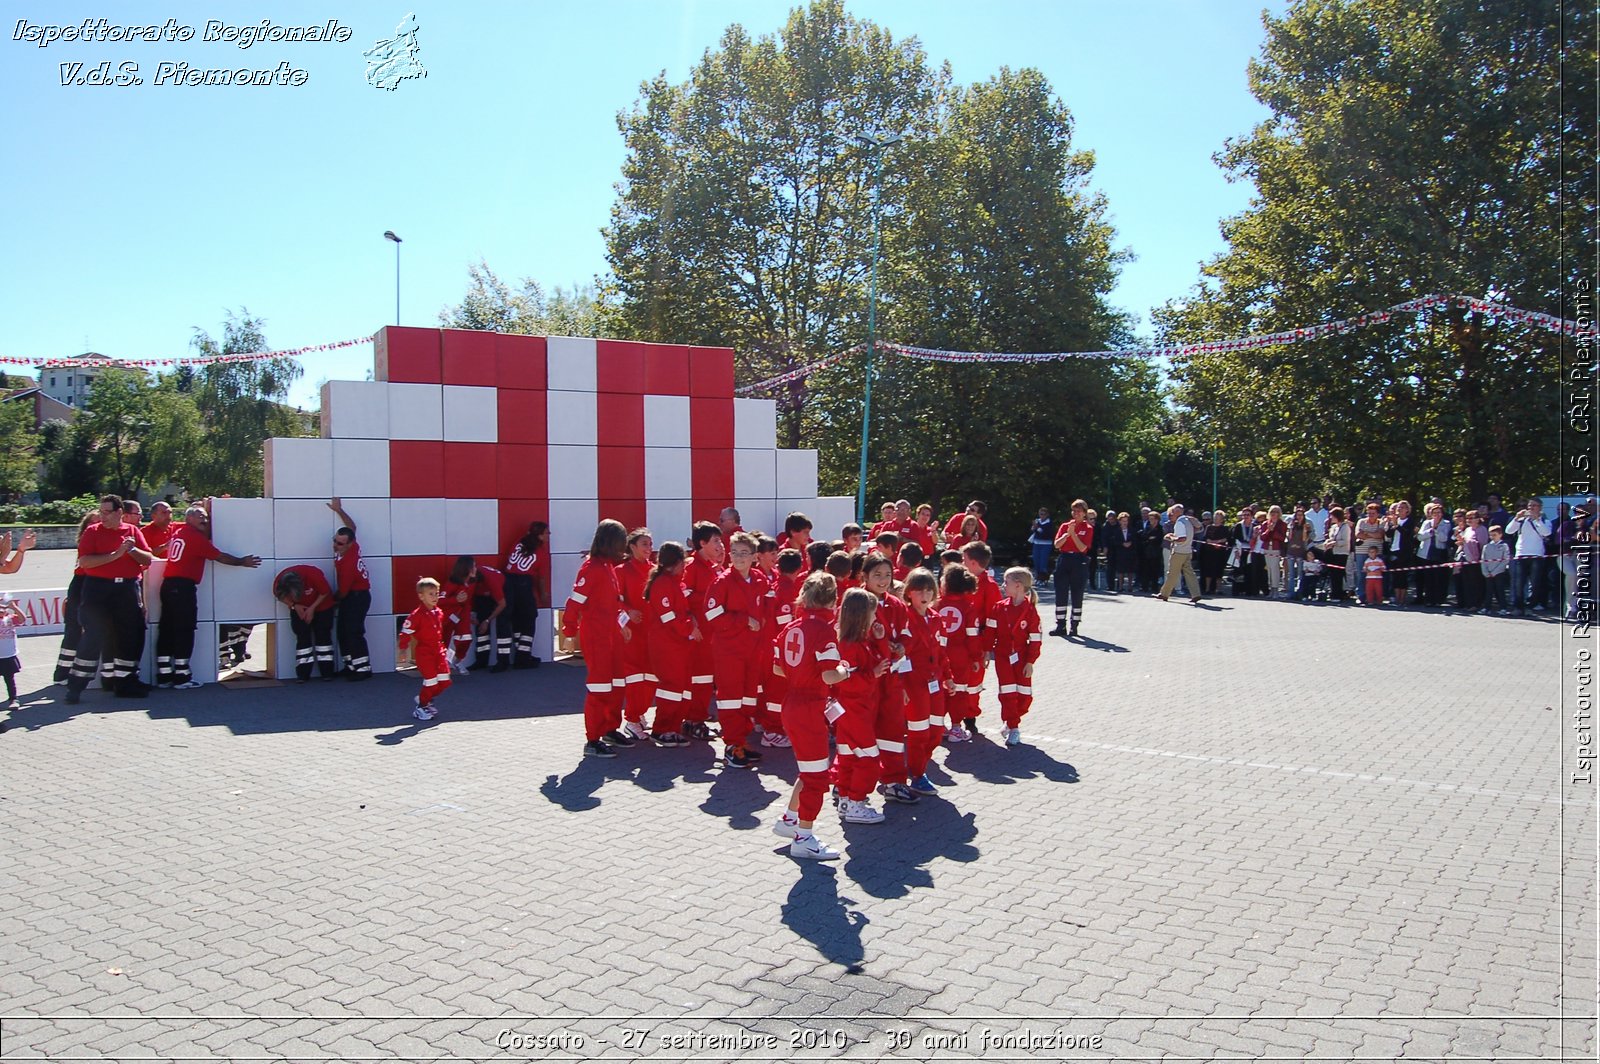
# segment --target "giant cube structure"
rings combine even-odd
[[[216,624],[276,623],[276,675],[294,675],[287,611],[270,597],[271,576],[289,564],[319,564],[332,579],[331,536],[339,521],[324,503],[337,494],[355,522],[373,584],[373,605],[368,627],[374,669],[393,670],[395,619],[416,605],[412,585],[423,574],[443,578],[455,556],[469,554],[497,568],[533,519],[551,524],[552,598],[563,603],[599,520],[612,517],[630,528],[647,525],[657,540],[687,540],[693,520],[715,520],[723,507],[737,506],[747,528],[778,532],[787,513],[801,509],[825,536],[854,519],[854,499],[818,497],[816,452],[777,450],[775,403],[734,397],[733,349],[563,337],[537,337],[458,330],[387,327],[376,334],[374,381],[329,381],[322,390],[322,439],[270,439],[264,448],[266,499],[217,499],[213,511],[214,537],[223,551],[264,557],[260,571],[213,567],[210,602]],[[546,612],[536,653],[548,658],[553,641]]]

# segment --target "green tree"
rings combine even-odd
[[[28,493],[36,486],[35,467],[40,453],[41,437],[33,428],[33,403],[27,399],[13,402],[0,403],[0,498]]]
[[[308,421],[284,403],[294,382],[303,374],[303,366],[294,358],[271,358],[231,363],[214,362],[203,365],[194,377],[193,394],[203,428],[202,447],[197,451],[185,483],[194,494],[260,495],[263,489],[262,445],[267,438],[309,435]],[[229,312],[220,344],[198,327],[191,343],[199,356],[209,357],[269,350],[260,321],[243,308],[236,314]]]
[[[1561,150],[1592,165],[1595,154],[1594,81],[1559,77],[1564,43],[1572,70],[1595,66],[1593,9],[1553,3],[1429,0],[1299,0],[1283,18],[1267,17],[1263,56],[1249,68],[1251,89],[1273,115],[1217,156],[1232,178],[1253,180],[1258,192],[1249,210],[1223,223],[1229,249],[1207,265],[1192,297],[1166,305],[1156,316],[1166,339],[1186,342],[1336,320],[1428,293],[1492,296],[1516,305],[1555,311],[1570,280],[1562,259],[1558,191],[1581,208],[1569,244],[1594,247],[1594,192],[1584,167],[1561,169]],[[1197,355],[1175,361],[1179,401],[1192,412],[1197,438],[1222,437],[1229,466],[1274,472],[1280,482],[1334,481],[1351,492],[1441,493],[1466,502],[1497,489],[1510,493],[1548,488],[1558,430],[1559,342],[1486,315],[1454,308],[1308,344],[1248,352]]]
[[[143,480],[138,455],[143,442],[149,438],[149,399],[144,374],[133,370],[106,367],[94,380],[80,417],[81,429],[105,455],[110,488],[113,493],[125,496],[134,496]]]
[[[793,12],[778,34],[753,39],[737,24],[727,28],[716,49],[707,51],[684,85],[670,85],[663,74],[642,85],[640,103],[618,117],[627,148],[619,194],[605,235],[613,277],[607,331],[640,339],[732,346],[742,378],[755,379],[796,367],[862,340],[870,234],[867,211],[872,165],[857,136],[928,138],[934,131],[935,105],[949,75],[931,69],[916,39],[897,41],[881,27],[847,16],[840,0],[820,0]],[[802,381],[787,392],[787,406],[798,414],[810,391]],[[906,175],[892,164],[885,173],[886,188],[899,188]],[[799,444],[800,425],[797,417],[786,422],[790,446]]]
[[[83,495],[100,493],[102,486],[101,456],[97,449],[93,435],[86,429],[85,419],[81,416],[73,421],[53,420],[45,422],[41,429],[41,454],[42,470],[39,483],[40,497],[45,501],[72,499]]]
[[[152,382],[147,394],[149,431],[138,453],[137,466],[145,482],[157,490],[170,481],[193,495],[205,493],[194,490],[194,460],[205,450],[206,442],[200,413],[192,395],[184,389],[184,375],[181,370],[159,376]]]
[[[462,302],[441,312],[439,318],[442,327],[531,335],[599,336],[601,331],[601,307],[592,288],[576,287],[569,291],[557,286],[548,296],[538,282],[526,277],[515,291],[481,261],[469,267],[470,286]]]

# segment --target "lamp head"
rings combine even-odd
[[[392,230],[384,232],[383,236],[388,240],[398,244],[402,242],[401,238],[396,235]]]

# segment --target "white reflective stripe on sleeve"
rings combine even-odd
[[[720,606],[716,606],[706,611],[705,618],[708,622],[715,619],[725,611]]]
[[[1018,689],[1016,685],[1012,684],[1002,684],[999,688],[999,694],[1016,693]]]
[[[1029,635],[1029,642],[1037,642],[1042,643],[1042,632],[1034,632]]]
[[[740,699],[735,698],[731,699],[720,699],[715,702],[717,710],[735,710],[740,708],[742,704]]]
[[[815,659],[819,661],[840,661],[840,656],[836,647],[829,646],[822,649],[815,653]]]
[[[965,634],[970,637],[976,637],[979,633],[979,628],[975,627],[965,629]]]
[[[696,675],[691,677],[691,684],[697,685],[704,684],[709,684],[713,683],[713,677],[709,675]]]
[[[663,623],[674,621],[676,616],[675,611],[666,611],[661,615],[660,620]]]
[[[573,591],[570,596],[570,601],[575,602],[581,605],[587,602],[587,596],[575,591]]]
[[[815,760],[796,760],[797,771],[801,773],[815,773],[826,772],[831,764],[831,760],[827,758]]]
[[[1025,686],[1019,685],[1016,689],[1018,694],[1030,696],[1032,695],[1032,690],[1031,686]]]
[[[887,751],[891,753],[904,753],[906,744],[902,743],[880,738],[877,743],[877,748],[882,751]]]
[[[929,720],[908,720],[907,727],[909,732],[926,731],[929,727]]]
[[[591,693],[608,693],[613,690],[613,685],[609,682],[605,683],[592,683],[586,684],[587,690]]]

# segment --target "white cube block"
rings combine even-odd
[[[217,626],[206,619],[196,625],[193,648],[189,662],[189,670],[193,679],[203,684],[214,683],[218,676]],[[192,697],[192,692],[177,692],[180,694]]]
[[[216,498],[211,503],[212,541],[223,551],[240,557],[253,554],[268,558],[278,555],[273,540],[273,499]]]
[[[734,398],[735,430],[734,447],[739,448],[773,448],[776,444],[776,401],[770,400]]]
[[[554,639],[553,610],[543,609],[538,611],[533,640],[533,654],[545,662],[552,661],[554,657]]]
[[[328,381],[322,385],[321,436],[339,439],[364,439],[387,440],[390,434],[388,383],[373,381]]]
[[[462,500],[450,500],[445,509],[446,554],[497,555],[499,551],[498,538],[498,501],[490,499],[466,499]]]
[[[598,501],[592,498],[587,500],[565,500],[551,499],[549,504],[550,538],[549,546],[552,553],[573,553],[587,551],[591,545],[599,520]]]
[[[551,336],[547,338],[547,388],[552,391],[560,390],[594,393],[597,387],[597,347],[595,339]]]
[[[207,564],[205,577],[196,589],[197,622],[211,622],[214,618],[214,597],[215,575],[220,569],[234,568],[214,561]]]
[[[393,570],[391,556],[369,556],[364,553],[362,559],[366,566],[371,589],[372,601],[370,613],[388,613],[393,611]]]
[[[685,545],[686,549],[693,549],[690,540],[693,521],[692,502],[687,499],[671,499],[652,497],[646,503],[647,524],[651,529],[657,543],[673,540]]]
[[[739,499],[734,503],[740,514],[742,528],[751,531],[759,531],[775,537],[782,531],[782,525],[776,514],[776,502],[771,499]]]
[[[570,553],[552,554],[551,563],[551,589],[552,601],[556,609],[563,609],[575,582],[576,575],[583,561],[583,555]]]
[[[405,440],[443,440],[443,410],[442,385],[403,383],[386,383],[389,405],[389,438]]]
[[[814,523],[814,538],[837,538],[843,526],[856,521],[856,499],[852,497],[819,497],[812,503],[813,509],[804,510]]]
[[[776,452],[772,448],[762,449],[735,449],[734,454],[735,478],[735,497],[775,499],[777,495]],[[804,494],[797,492],[789,494]]]
[[[204,586],[212,585],[213,619],[220,623],[236,623],[259,622],[274,616],[278,608],[273,600],[272,589],[275,574],[285,567],[268,557],[257,569],[211,564]]]
[[[395,671],[397,652],[397,620],[395,615],[370,612],[366,620],[365,631],[368,647],[370,665],[374,673],[390,673]]]
[[[345,497],[340,500],[344,510],[355,524],[358,542],[364,558],[387,557],[394,553],[392,549],[391,518],[391,501],[388,497],[376,498]]]
[[[551,445],[595,445],[597,441],[597,403],[594,393],[552,392],[547,393],[547,443]]]
[[[308,499],[275,499],[274,504],[274,533],[275,553],[280,557],[315,557],[332,554],[332,535],[337,526],[337,519],[324,501]]]
[[[468,442],[494,442],[498,440],[497,427],[498,405],[497,388],[445,385],[443,389],[443,427],[445,441]]]
[[[378,439],[334,439],[333,444],[333,490],[328,494],[345,498],[356,497],[387,497],[390,492],[390,441]]]
[[[160,621],[161,609],[159,592],[164,579],[166,564],[166,559],[156,558],[144,571],[142,585],[146,618],[152,625]]]
[[[598,497],[598,448],[594,446],[570,445],[550,445],[548,449],[548,495],[550,499],[594,499]]]
[[[786,498],[809,498],[817,496],[817,452],[813,450],[792,450],[780,449],[775,451],[776,465],[776,496]]]
[[[442,555],[447,552],[446,511],[455,502],[441,499],[393,499],[390,503],[390,528],[392,556]]]
[[[645,395],[643,399],[644,413],[644,442],[647,447],[691,447],[690,418],[690,401],[688,396],[662,395]]]
[[[297,677],[296,664],[296,638],[286,614],[273,622],[271,630],[274,637],[269,642],[275,649],[272,665],[272,675],[278,680],[293,680]],[[312,677],[318,675],[313,662]]]
[[[645,494],[647,499],[690,499],[692,495],[691,451],[687,448],[645,447]]]
[[[318,438],[272,438],[265,441],[263,449],[265,494],[267,498],[300,499],[325,499],[333,494],[333,440]]]

